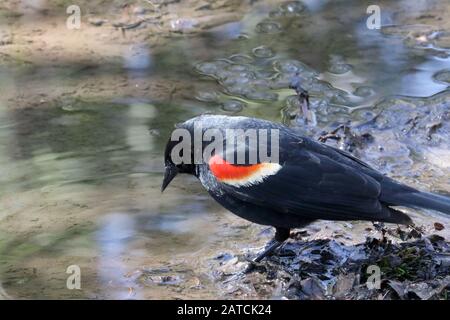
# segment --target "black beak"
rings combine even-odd
[[[176,166],[172,165],[166,165],[165,170],[164,177],[161,188],[161,192],[163,192],[173,179],[178,173],[178,170]]]

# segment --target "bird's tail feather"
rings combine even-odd
[[[409,206],[422,208],[427,209],[435,210],[450,215],[450,198],[445,196],[427,192],[415,191],[417,192],[410,192],[398,193],[390,197],[389,201],[395,205],[404,206]]]

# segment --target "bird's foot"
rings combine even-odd
[[[285,241],[272,240],[265,248],[265,249],[256,256],[253,260],[249,260],[249,264],[245,270],[244,271],[245,274],[249,273],[255,269],[264,258],[273,254],[275,250],[279,248],[284,242]]]
[[[388,240],[386,236],[387,230],[384,223],[382,222],[372,222],[373,226],[374,226],[375,230],[381,233],[381,239],[379,239],[380,243],[385,244],[389,241]]]
[[[250,273],[255,270],[256,267],[260,265],[260,263],[258,263],[253,260],[250,260],[249,258],[247,267],[242,271],[242,274],[245,275]]]

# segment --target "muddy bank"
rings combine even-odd
[[[444,238],[437,235],[423,237],[416,231],[389,228],[380,230],[380,238],[367,237],[365,244],[346,245],[337,239],[326,239],[312,240],[307,231],[298,232],[294,235],[295,240],[289,241],[276,255],[265,262],[258,264],[252,273],[246,275],[240,274],[247,264],[234,257],[218,257],[222,260],[215,273],[227,297],[234,298],[239,297],[273,299],[372,299],[380,300],[401,299],[447,299],[450,282],[449,269],[450,257],[449,244]],[[397,242],[399,233],[413,240]],[[382,236],[383,233],[395,236]]]

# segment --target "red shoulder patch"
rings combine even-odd
[[[211,170],[215,177],[219,180],[238,180],[245,179],[249,177],[260,170],[263,164],[246,165],[245,166],[241,165],[235,165],[228,162],[222,159],[219,155],[215,155],[211,157],[208,163]]]

